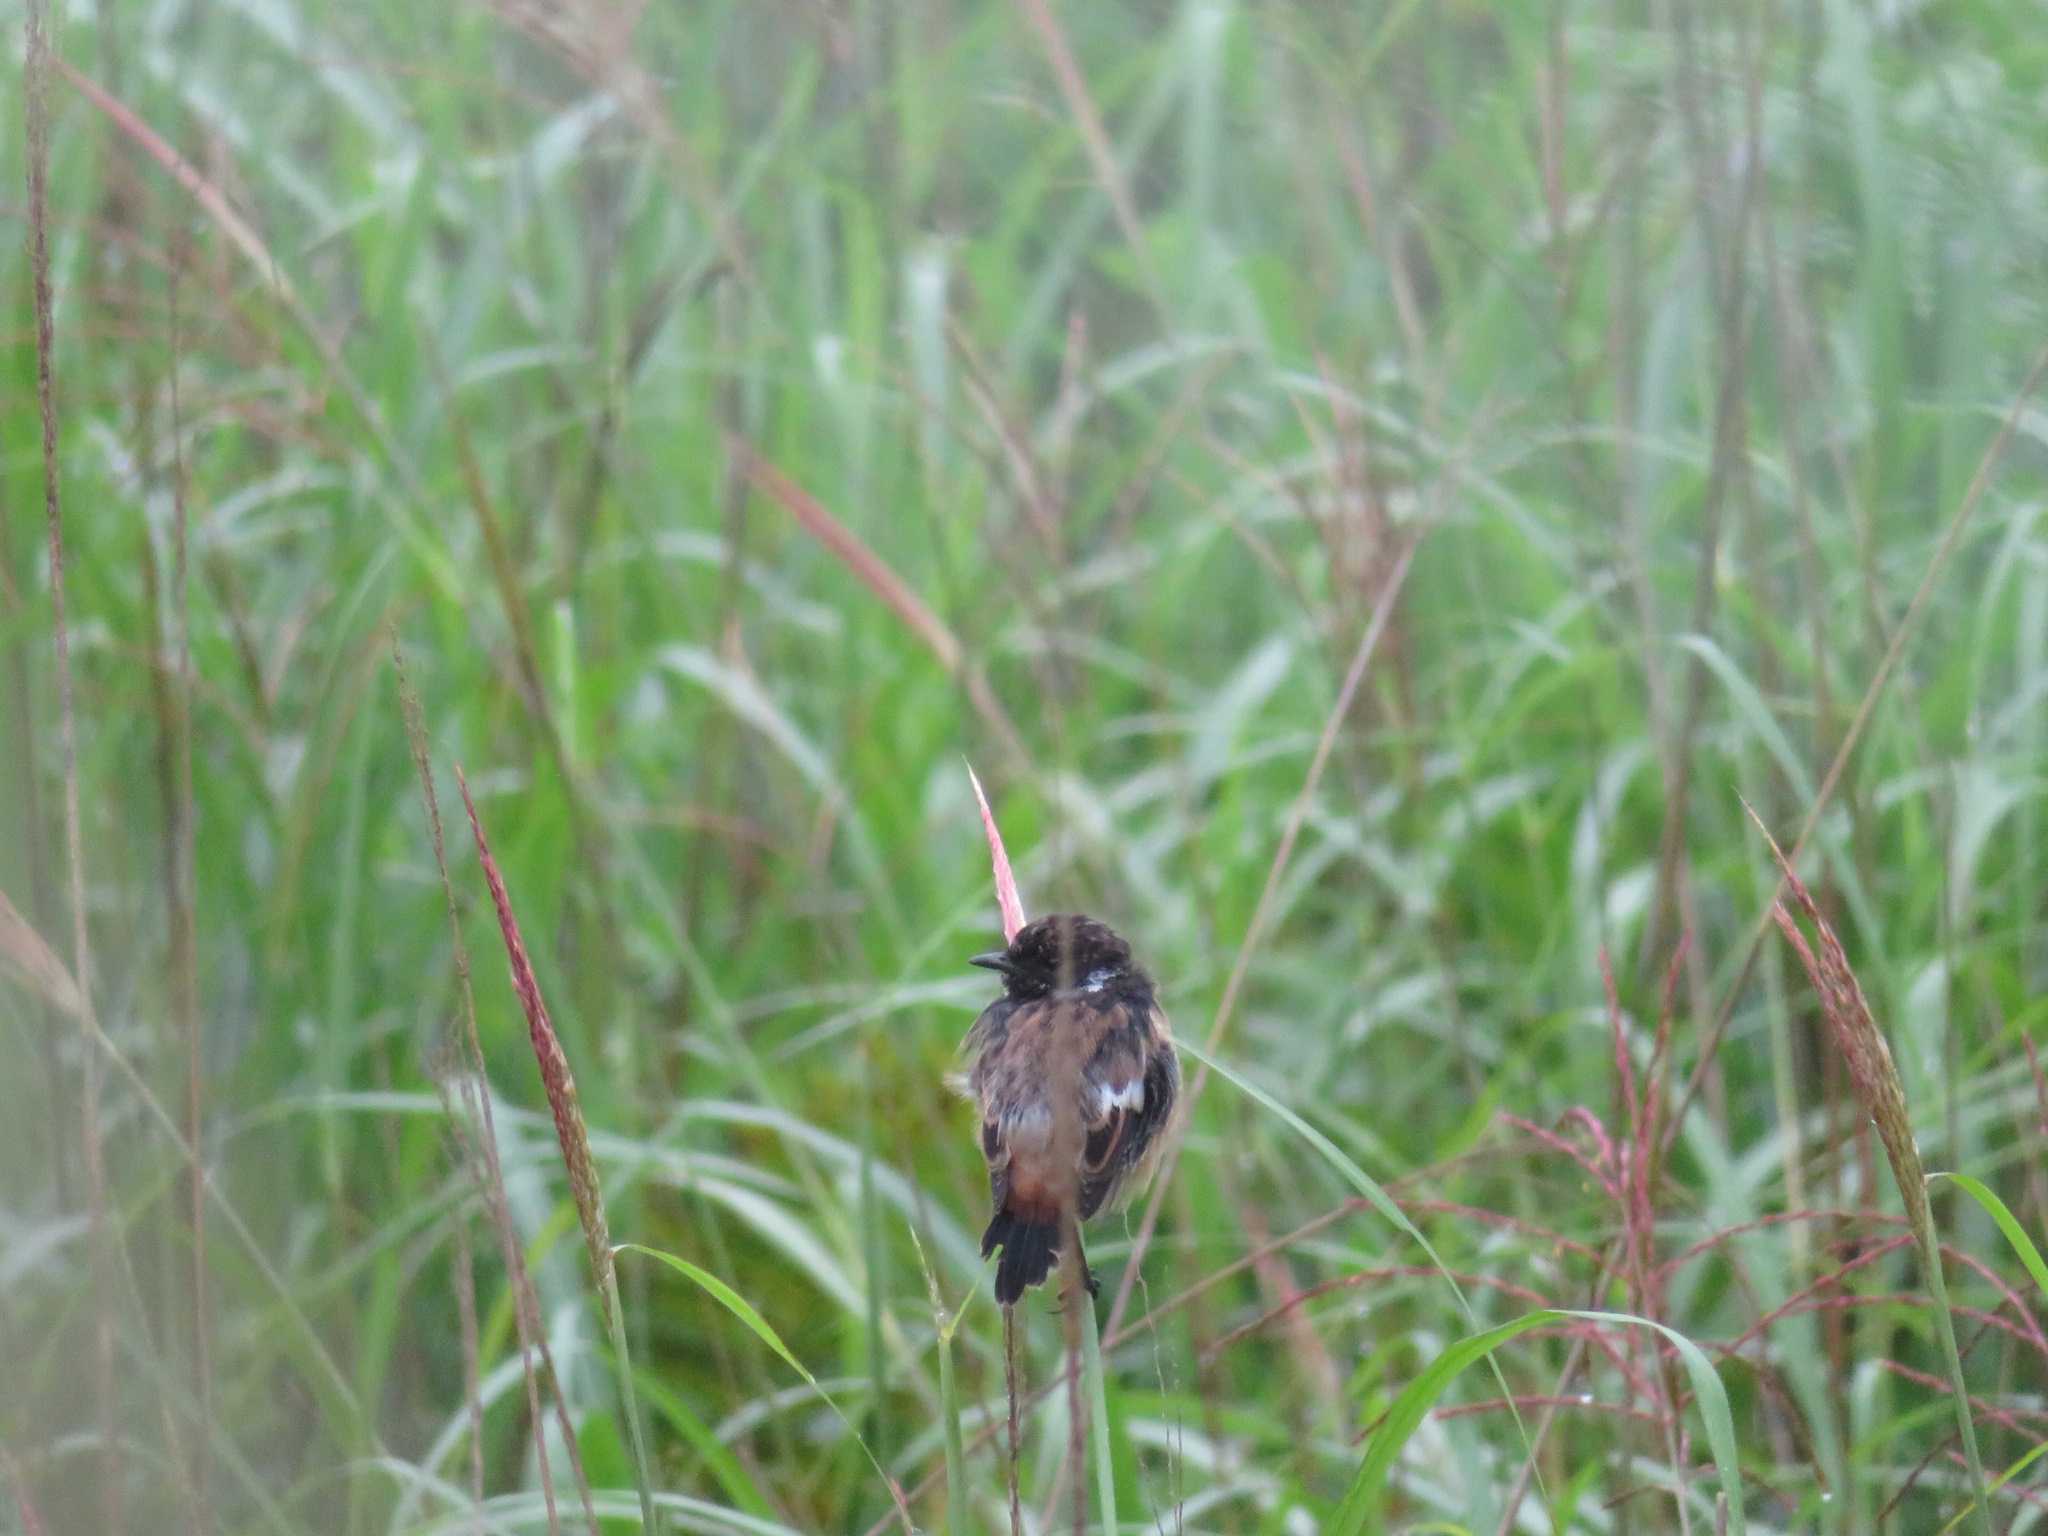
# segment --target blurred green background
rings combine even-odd
[[[1391,1191],[1463,1281],[1475,1313],[1286,1119],[1220,1079],[1200,1099],[1129,1316],[1160,1313],[1106,1350],[1113,1472],[1126,1529],[1299,1533],[1331,1519],[1380,1412],[1454,1340],[1546,1301],[1651,1314],[1707,1349],[1730,1396],[1752,1530],[1931,1533],[1969,1497],[1922,1268],[1898,1242],[1899,1199],[1795,955],[1759,930],[1775,874],[1740,798],[1788,845],[1820,808],[1804,866],[1891,1040],[1927,1164],[1983,1177],[2039,1239],[2048,1097],[2024,1047],[2047,1013],[2048,540],[2043,407],[2015,402],[2048,328],[2048,27],[1992,1],[1354,5],[947,0],[537,5],[98,0],[55,17],[49,220],[57,431],[91,995],[104,1046],[31,983],[0,986],[1,1528],[319,1532],[548,1529],[512,1287],[436,1078],[461,1097],[458,972],[390,654],[402,642],[438,778],[507,1195],[598,1514],[638,1522],[610,1347],[452,770],[465,768],[579,1084],[617,1239],[668,1249],[732,1285],[820,1381],[929,1528],[1006,1531],[1001,1333],[974,1250],[986,1193],[970,1115],[944,1088],[997,922],[963,759],[990,787],[1031,911],[1090,910],[1132,936],[1184,1038],[1207,1039],[1233,965],[1246,973],[1218,1053]],[[1705,1533],[1721,1486],[1686,1377],[1643,1331],[1553,1328],[1520,1337],[1451,1387],[1398,1465],[1374,1529]],[[663,1517],[675,1530],[861,1532],[891,1517],[890,1493],[841,1421],[731,1309],[648,1259],[623,1257],[620,1282]],[[74,966],[29,260],[20,9],[8,6],[0,429],[0,892]],[[2042,1290],[1978,1206],[1935,1190],[1987,1477],[2038,1449],[2048,1417]],[[1024,1416],[1025,1518],[1065,1520],[1062,1395]],[[1675,1129],[1635,1214],[1616,1043]],[[2034,1462],[1990,1498],[1993,1529],[2042,1530],[2048,1487]],[[1020,1308],[1027,1380],[1058,1371],[1057,1320]],[[1137,1223],[1111,1217],[1090,1240],[1109,1304]],[[553,1413],[545,1451],[565,1529],[584,1516]],[[965,1487],[945,1490],[945,1407],[964,1422]],[[186,1133],[221,1195],[194,1223]],[[463,1319],[472,1315],[482,1435],[471,1440]],[[932,1296],[960,1321],[942,1381]],[[1276,865],[1321,736],[1334,745]],[[1356,699],[1332,709],[1379,613]]]

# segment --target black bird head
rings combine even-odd
[[[1006,949],[973,957],[971,963],[1003,974],[1007,996],[1020,1001],[1074,989],[1089,991],[1121,990],[1130,980],[1145,981],[1134,963],[1130,946],[1104,923],[1079,914],[1060,914],[1039,919],[1022,927]]]

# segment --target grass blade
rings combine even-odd
[[[636,1488],[640,1495],[643,1524],[649,1532],[659,1532],[653,1516],[652,1464],[646,1447],[641,1413],[633,1377],[633,1369],[615,1270],[609,1267],[603,1279],[606,1321],[615,1357],[621,1397],[624,1408],[635,1470]]]
[[[1368,1530],[1368,1521],[1381,1508],[1386,1480],[1403,1447],[1433,1404],[1454,1378],[1473,1362],[1490,1356],[1501,1344],[1538,1326],[1559,1321],[1561,1314],[1539,1310],[1453,1344],[1410,1382],[1397,1397],[1370,1440],[1364,1461],[1327,1528],[1335,1536],[1354,1536]]]
[[[1476,1328],[1478,1319],[1458,1282],[1433,1245],[1380,1186],[1326,1136],[1285,1105],[1202,1050],[1182,1040],[1178,1046],[1279,1117],[1320,1152],[1377,1212],[1410,1238],[1423,1250],[1450,1288],[1467,1323]],[[1526,1448],[1529,1439],[1518,1412],[1512,1406],[1513,1393],[1485,1350],[1503,1397],[1507,1399]]]
[[[1459,1341],[1444,1351],[1400,1393],[1372,1437],[1364,1461],[1327,1529],[1338,1536],[1354,1536],[1367,1530],[1382,1508],[1387,1478],[1411,1435],[1452,1380],[1473,1362],[1491,1357],[1502,1344],[1536,1327],[1571,1321],[1651,1327],[1675,1346],[1691,1381],[1728,1503],[1727,1533],[1739,1536],[1745,1531],[1743,1493],[1732,1420],[1726,1393],[1710,1361],[1693,1342],[1662,1324],[1631,1314],[1543,1308]]]
[[[2005,1486],[2026,1469],[2048,1452],[2048,1439],[2032,1447],[1990,1483],[1989,1490],[1994,1492]],[[1959,1527],[1963,1521],[1969,1517],[1970,1511],[1966,1509],[1953,1516],[1941,1529],[1937,1536],[1947,1536]]]
[[[2045,1297],[2048,1297],[2048,1267],[2038,1249],[2019,1221],[1995,1192],[1973,1176],[1948,1172],[1935,1172],[1927,1175],[1927,1180],[1945,1179],[1956,1184],[1974,1199],[1992,1219]]]
[[[1179,1050],[1194,1057],[1278,1117],[1315,1148],[1377,1212],[1415,1242],[1444,1276],[1468,1319],[1477,1323],[1462,1290],[1431,1243],[1377,1182],[1328,1137],[1259,1086],[1189,1042],[1178,1041]]]
[[[944,1527],[949,1536],[966,1536],[969,1528],[964,1467],[965,1454],[953,1344],[958,1323],[980,1288],[971,1288],[959,1311],[948,1319],[937,1283],[914,1225],[907,1230],[924,1276],[933,1316],[938,1363],[940,1400],[943,1417],[947,1504]]]
[[[749,1301],[721,1279],[682,1257],[638,1243],[616,1244],[611,1253],[634,1252],[658,1261],[692,1282],[722,1305],[797,1373],[842,1422],[889,1491],[908,1534],[914,1530],[901,1491],[882,1466],[850,1418],[807,1367],[788,1348],[776,1331]]]
[[[1090,1399],[1091,1433],[1096,1474],[1098,1515],[1101,1530],[1112,1535],[1119,1530],[1113,1459],[1106,1393],[1106,1379],[1101,1353],[1099,1331],[1091,1308],[1086,1308],[1080,1328],[1084,1382]]]

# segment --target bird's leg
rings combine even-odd
[[[1062,1311],[1077,1278],[1091,1299],[1098,1298],[1100,1291],[1100,1281],[1087,1262],[1078,1220],[1069,1215],[1064,1219],[1058,1273],[1058,1309]]]

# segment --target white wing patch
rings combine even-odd
[[[1108,1084],[1097,1084],[1097,1098],[1101,1114],[1105,1117],[1116,1109],[1142,1110],[1145,1100],[1144,1081],[1142,1076],[1134,1077],[1120,1088],[1112,1089]]]

